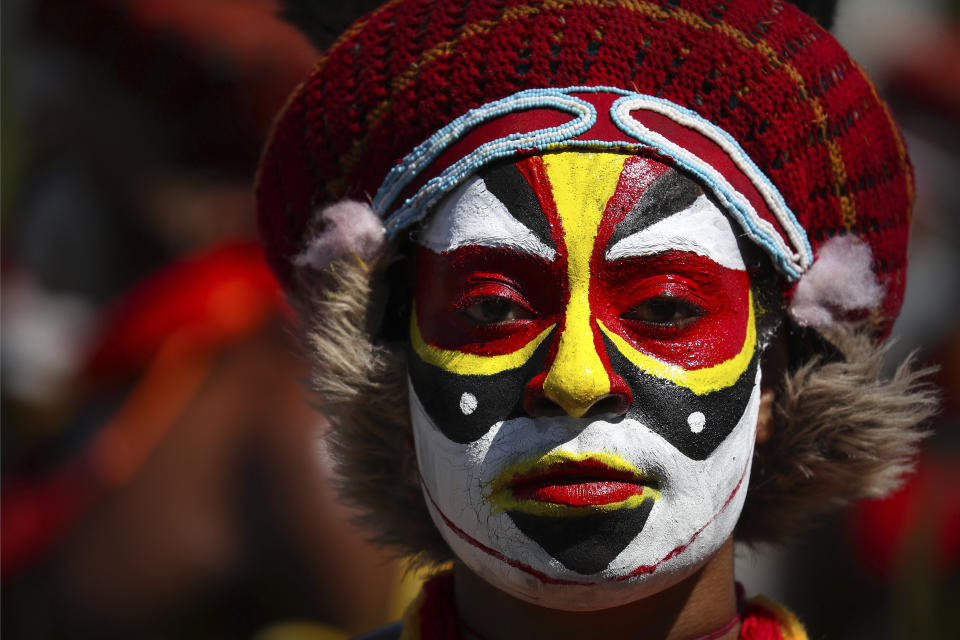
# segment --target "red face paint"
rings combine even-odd
[[[745,272],[724,268],[707,258],[691,253],[673,252],[609,262],[604,257],[616,224],[624,218],[654,180],[669,168],[648,158],[628,157],[615,193],[608,203],[596,239],[591,265],[590,303],[594,321],[599,320],[638,349],[668,363],[688,369],[706,368],[735,356],[742,347],[747,324],[749,279]],[[563,314],[568,294],[564,232],[557,217],[542,157],[531,157],[516,164],[537,195],[558,254],[552,262],[510,249],[470,245],[439,254],[420,246],[417,255],[417,318],[425,341],[439,348],[489,356],[515,352],[551,324],[558,323],[557,339],[563,328]],[[600,333],[596,330],[595,345],[605,366],[609,368]],[[678,311],[673,321],[663,315],[672,308]],[[553,344],[547,366],[556,350]]]
[[[602,263],[591,290],[591,304],[597,318],[638,349],[662,361],[688,369],[697,369],[715,365],[734,357],[743,348],[749,311],[749,279],[746,272],[723,267],[711,260],[696,254],[673,251],[667,253]]]
[[[729,536],[745,484],[738,481],[748,474],[759,392],[759,350],[744,343],[752,326],[748,277],[722,212],[712,209],[695,182],[651,159],[587,153],[537,157],[479,172],[431,221],[416,257],[416,315],[410,360],[411,418],[423,486],[431,512],[454,551],[498,579],[493,585],[507,589],[518,570],[550,585],[605,585],[655,572],[666,562],[685,571]],[[608,261],[605,255],[619,242],[618,260]],[[689,374],[724,362],[730,366]],[[603,605],[614,590],[595,600]]]
[[[469,246],[440,254],[423,247],[418,248],[416,309],[422,335],[427,343],[444,349],[489,356],[511,353],[524,346],[551,324],[559,321],[563,309],[560,302],[563,296],[562,272],[557,262],[549,262],[541,258],[509,249]],[[484,306],[493,307],[493,314],[487,313],[488,319],[493,320],[497,311],[513,308],[513,317],[497,322],[483,322]]]
[[[648,158],[633,157],[626,160],[614,195],[607,204],[591,258],[591,277],[590,302],[594,317],[623,337],[637,349],[665,362],[687,369],[697,369],[715,365],[736,355],[742,348],[747,325],[749,278],[745,272],[722,267],[714,261],[697,254],[675,251],[608,262],[605,257],[616,225],[623,220],[653,182],[668,170],[667,166]]]

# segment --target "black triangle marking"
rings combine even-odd
[[[653,499],[646,499],[637,507],[581,516],[565,517],[553,517],[533,515],[517,511],[507,511],[508,515],[521,531],[569,569],[584,575],[596,574],[606,568],[643,529],[654,503]]]

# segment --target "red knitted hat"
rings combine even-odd
[[[315,214],[329,224],[352,213],[343,207],[327,208],[342,199],[369,201],[391,236],[421,218],[438,198],[481,165],[507,157],[564,148],[610,148],[655,155],[696,176],[752,240],[765,249],[787,281],[792,315],[802,323],[823,327],[838,317],[869,313],[881,335],[888,333],[901,305],[905,280],[907,234],[912,198],[912,171],[899,130],[864,72],[828,33],[790,4],[779,0],[705,1],[482,0],[473,2],[394,0],[354,24],[322,58],[282,112],[262,160],[258,182],[259,224],[268,259],[284,283],[292,287],[292,262],[307,246],[306,228]]]

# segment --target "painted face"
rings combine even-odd
[[[435,523],[458,557],[487,581],[517,597],[549,607],[572,610],[603,609],[639,599],[675,583],[698,569],[731,534],[745,497],[758,411],[760,374],[753,302],[746,270],[730,223],[692,180],[653,159],[610,153],[569,152],[543,155],[485,169],[444,199],[420,238],[409,364],[411,414],[424,495]]]

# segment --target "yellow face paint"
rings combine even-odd
[[[556,325],[550,325],[523,347],[511,353],[493,356],[486,356],[439,348],[424,341],[420,331],[416,311],[411,316],[410,336],[413,349],[424,362],[458,375],[491,375],[517,368],[526,363]]]
[[[600,328],[618,350],[625,357],[639,369],[653,376],[664,379],[686,388],[699,396],[732,386],[746,370],[753,357],[757,341],[753,297],[750,291],[746,334],[743,346],[737,354],[729,359],[713,366],[690,370],[674,365],[669,364],[639,351],[619,335],[599,322]]]
[[[589,297],[591,276],[590,263],[598,231],[607,203],[614,194],[627,156],[618,154],[567,152],[544,156],[544,161],[562,228],[567,254],[567,275],[570,295],[565,312],[565,321],[556,356],[543,384],[544,394],[572,417],[582,417],[596,401],[610,394],[610,380],[595,345]]]
[[[736,234],[721,210],[711,211],[695,181],[653,159],[619,153],[546,153],[485,169],[476,176],[485,189],[464,190],[444,205],[449,219],[418,249],[416,302],[410,323],[411,356],[408,360],[411,418],[421,481],[429,510],[445,539],[461,559],[496,576],[520,568],[526,586],[532,576],[612,584],[611,594],[663,566],[690,566],[728,538],[745,495],[759,403],[759,354],[754,305]],[[595,418],[589,408],[603,399],[604,412]],[[567,412],[557,418],[546,398]],[[521,233],[537,242],[512,242]]]

